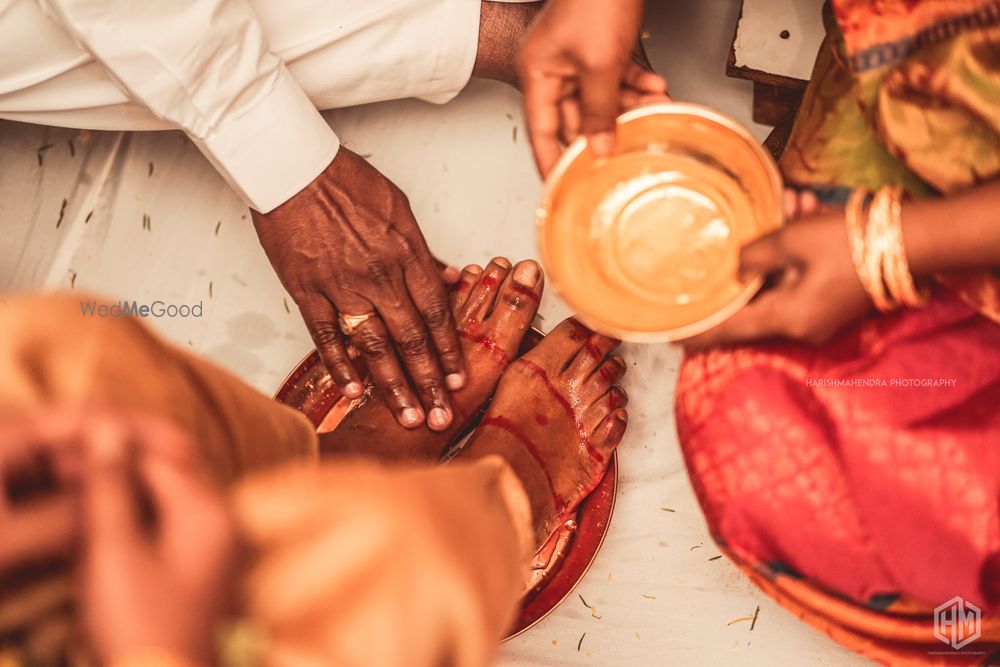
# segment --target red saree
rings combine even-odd
[[[680,375],[676,410],[679,436],[692,481],[711,529],[721,547],[753,581],[799,617],[862,654],[886,664],[1000,664],[1000,323],[1000,299],[995,276],[942,276],[931,303],[924,309],[870,317],[819,349],[785,342],[715,350],[687,357]],[[833,21],[781,165],[787,181],[832,190],[899,182],[915,196],[952,192],[1000,175],[1000,2],[926,0],[834,1]],[[935,637],[934,608],[958,596],[981,610],[981,636],[957,648]]]

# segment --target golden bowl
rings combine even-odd
[[[569,147],[547,181],[536,222],[540,255],[551,284],[585,324],[600,332],[633,342],[666,342],[691,337],[721,323],[749,301],[762,284],[762,276],[737,277],[741,246],[782,226],[782,183],[775,161],[743,126],[719,112],[694,104],[668,103],[639,108],[619,116],[615,154],[606,158],[595,157],[582,136]]]

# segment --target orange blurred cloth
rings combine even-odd
[[[494,457],[468,463],[387,470],[367,462],[320,462],[315,431],[305,416],[264,396],[224,370],[158,338],[136,319],[84,316],[80,304],[87,296],[54,295],[10,299],[0,307],[0,418],[55,404],[147,412],[172,419],[191,435],[211,476],[228,489],[251,557],[244,588],[248,621],[264,637],[263,664],[282,666],[437,667],[441,665],[486,665],[516,613],[533,551],[530,504],[519,481],[504,460]],[[48,573],[0,600],[0,638],[18,636],[23,647],[44,662],[62,659],[73,644],[72,579],[66,570]]]

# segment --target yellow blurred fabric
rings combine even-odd
[[[140,411],[169,418],[187,431],[198,445],[207,471],[228,492],[250,555],[243,590],[247,620],[263,638],[260,660],[266,665],[400,667],[488,665],[497,644],[514,619],[533,549],[530,506],[521,484],[504,460],[493,456],[473,463],[386,469],[370,462],[320,462],[315,431],[305,416],[266,397],[222,369],[158,338],[137,319],[83,316],[79,294],[17,297],[0,306],[0,418],[54,405]],[[72,607],[75,589],[63,568],[4,591],[0,605],[0,637],[21,636],[18,648],[43,663],[66,659],[84,665]]]

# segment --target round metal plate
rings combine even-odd
[[[568,597],[590,568],[606,536],[614,507],[617,484],[617,453],[612,458],[604,477],[577,509],[575,518],[576,530],[571,534],[561,557],[549,565],[540,581],[525,595],[520,613],[505,641],[518,635],[539,622]],[[317,352],[313,350],[289,375],[275,394],[275,399],[301,411],[322,432],[333,430],[350,410],[350,402],[337,391],[321,362]],[[544,335],[532,328],[522,346],[522,353],[537,344]]]

